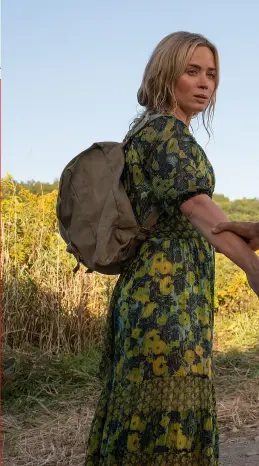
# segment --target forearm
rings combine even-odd
[[[212,228],[219,223],[228,221],[228,219],[221,209],[206,195],[199,195],[185,202],[181,207],[182,212],[187,216],[195,228],[201,232],[203,236],[207,239],[209,243],[226,256],[247,273],[258,271],[259,274],[259,260],[255,253],[248,247],[245,241],[235,234],[231,232],[223,232],[216,235],[211,232]]]

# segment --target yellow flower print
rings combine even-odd
[[[211,431],[213,428],[213,424],[211,416],[209,419],[208,417],[204,424],[204,429],[208,431]]]
[[[139,167],[140,166],[134,165],[133,168],[133,178],[134,182],[136,185],[140,185],[144,180],[144,176],[142,172]]]
[[[204,262],[205,258],[205,256],[203,252],[201,251],[200,250],[199,255],[200,262]]]
[[[145,335],[144,344],[144,355],[148,355],[150,349],[152,349],[152,347],[153,343],[159,341],[160,339],[160,334],[159,330],[156,330],[154,329],[150,331]]]
[[[142,330],[138,328],[134,328],[132,331],[132,336],[134,339],[138,339],[140,335],[141,331]]]
[[[159,268],[162,263],[162,262],[166,260],[166,256],[164,252],[160,252],[155,254],[154,254],[150,269],[149,274],[152,276],[154,276],[159,269]]]
[[[126,338],[126,339],[124,343],[124,350],[125,352],[129,351],[131,345],[130,340],[130,338]]]
[[[170,240],[164,240],[162,245],[164,249],[169,249],[170,248],[170,244],[171,244]]]
[[[123,357],[121,357],[119,362],[116,368],[116,372],[118,377],[120,378],[122,375],[123,365],[124,361]]]
[[[159,446],[164,446],[166,442],[167,435],[165,434],[163,434],[159,436],[156,443]]]
[[[206,291],[210,291],[211,287],[210,285],[210,281],[206,279],[205,279],[203,283],[203,289]]]
[[[177,439],[178,432],[181,432],[181,424],[179,423],[172,423],[171,425],[170,423],[167,439],[167,447],[171,448],[174,443],[176,442],[176,437]]]
[[[133,295],[133,299],[140,302],[144,304],[148,302],[149,300],[149,296],[148,289],[146,288],[141,287],[137,289]]]
[[[193,364],[193,363],[195,359],[195,355],[194,351],[190,350],[187,350],[185,353],[185,354],[184,358],[187,363],[192,364]]]
[[[207,362],[207,374],[210,378],[212,375],[212,364],[211,359],[208,359]]]
[[[170,351],[166,344],[163,340],[158,340],[160,341],[154,341],[152,345],[152,349],[153,353],[157,355],[160,354],[168,354]]]
[[[167,370],[168,368],[167,363],[164,357],[165,356],[160,356],[160,357],[153,361],[153,371],[155,375],[160,376],[164,374]]]
[[[133,415],[131,419],[130,428],[131,430],[135,430],[138,431],[143,432],[145,428],[145,426],[142,422],[140,417],[137,415]]]
[[[214,453],[213,448],[211,447],[207,447],[205,451],[205,455],[208,457],[213,457]]]
[[[134,356],[137,357],[135,356],[139,356],[140,352],[140,350],[139,346],[135,346],[133,349],[133,351],[132,351]]]
[[[166,275],[173,272],[173,264],[169,261],[166,258],[166,254],[163,252],[159,252],[161,253],[158,253],[153,256],[153,260],[151,266],[151,271],[149,275],[154,276],[157,271],[161,274]]]
[[[180,150],[179,153],[179,157],[182,159],[186,159],[187,157],[187,156],[184,151]]]
[[[166,147],[166,151],[167,153],[171,153],[175,152],[177,153],[179,152],[179,148],[177,139],[171,137],[168,142]]]
[[[124,289],[123,297],[123,301],[124,300],[128,297],[129,293],[130,292],[133,285],[133,277],[127,284]]]
[[[163,314],[157,318],[157,324],[161,326],[165,325],[167,323],[168,317],[166,314]]]
[[[138,433],[128,434],[127,444],[127,448],[129,452],[133,452],[138,450],[140,445],[140,441]]]
[[[148,343],[152,346],[149,347],[152,347],[153,341],[157,341],[160,340],[160,331],[155,329],[151,330],[152,331],[147,332],[145,338]]]
[[[209,323],[209,319],[208,314],[205,308],[197,307],[196,312],[198,320],[200,320],[204,325],[208,325]]]
[[[184,367],[180,367],[176,373],[175,374],[176,376],[185,377],[187,374],[187,372],[185,368]]]
[[[174,289],[174,284],[173,286],[172,279],[170,277],[166,277],[160,281],[160,291],[163,295],[167,295],[172,293]]]
[[[185,435],[182,434],[181,430],[177,433],[176,442],[176,448],[179,450],[185,449],[187,447],[188,439]]]
[[[158,305],[155,303],[150,302],[150,303],[147,304],[143,313],[143,317],[145,317],[146,318],[151,316],[156,308],[157,308]]]
[[[164,141],[168,141],[168,139],[170,139],[172,135],[172,131],[174,126],[174,120],[169,119],[166,124],[165,128],[163,130],[162,134],[161,134],[163,142]]]
[[[91,441],[88,449],[89,453],[89,454],[93,454],[97,452],[99,443],[99,435],[97,434],[92,434],[91,439]]]
[[[120,315],[123,317],[127,317],[129,308],[128,304],[125,301],[120,308]]]
[[[189,299],[189,294],[188,290],[185,290],[181,295],[179,299],[179,304],[180,308],[186,308],[188,299]]]
[[[204,375],[204,367],[202,363],[197,363],[199,364],[193,365],[192,364],[191,369],[193,373],[202,375],[203,373]]]
[[[167,275],[171,273],[173,269],[173,265],[172,263],[168,261],[163,261],[165,262],[162,262],[158,268],[158,271],[163,275]]]
[[[147,142],[152,143],[155,139],[157,135],[157,133],[154,128],[151,127],[147,127],[143,132],[144,140],[149,141]]]
[[[143,277],[147,274],[147,270],[145,266],[143,266],[135,273],[135,277],[137,278],[141,278]]]
[[[196,345],[195,350],[196,354],[201,357],[203,356],[204,350],[200,345]]]
[[[203,330],[203,338],[209,341],[211,341],[212,333],[210,328],[207,328]]]
[[[187,274],[187,278],[189,283],[192,285],[194,285],[196,277],[195,278],[195,273],[191,271],[190,270]]]
[[[179,319],[179,323],[183,326],[185,327],[190,325],[190,323],[191,323],[189,314],[185,312],[184,312],[180,315]]]
[[[170,422],[170,417],[166,415],[167,416],[162,416],[162,418],[160,422],[160,425],[163,427],[167,427]]]
[[[141,421],[140,417],[136,415],[133,415],[131,420],[130,429],[133,430],[138,430],[139,424],[140,426]]]
[[[129,373],[128,375],[128,379],[132,382],[137,383],[135,384],[140,384],[143,380],[143,376],[141,372],[140,368],[133,368]]]
[[[133,149],[131,145],[131,148],[128,153],[128,159],[131,163],[135,163],[139,161],[139,157],[138,152],[134,149]]]
[[[155,158],[152,163],[152,168],[154,171],[158,171],[160,167],[159,168],[159,164],[157,160]]]

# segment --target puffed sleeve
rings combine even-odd
[[[151,123],[156,134],[156,139],[152,146],[146,161],[146,169],[152,185],[152,190],[161,207],[170,214],[175,210],[176,204],[179,208],[182,203],[195,196],[201,194],[206,194],[211,197],[213,193],[215,181],[213,169],[206,155],[189,131],[186,125],[179,120],[171,116],[164,116],[155,120]]]

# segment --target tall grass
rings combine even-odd
[[[57,353],[63,351],[82,352],[88,349],[90,345],[100,345],[102,341],[104,318],[116,277],[97,276],[96,274],[87,274],[83,268],[75,275],[73,271],[73,261],[65,251],[65,246],[58,234],[55,212],[56,192],[38,197],[23,190],[18,196],[16,192],[10,194],[3,202],[2,233],[2,250],[1,263],[3,292],[2,297],[2,343],[16,349],[28,344],[38,347],[42,352]]]
[[[65,245],[58,233],[55,209],[57,191],[37,197],[24,189],[18,191],[12,179],[6,179],[4,189],[5,194],[2,206],[2,285],[3,289],[2,302],[2,322],[3,344],[15,348],[20,348],[27,343],[39,348],[42,352],[57,353],[67,351],[77,353],[85,351],[92,345],[101,346],[106,312],[116,277],[108,277],[95,274],[87,274],[83,268],[74,276],[73,271],[74,262],[65,251]],[[249,289],[244,275],[237,272],[230,262],[218,256],[218,276],[216,290],[216,309],[220,312],[258,310],[258,300]]]

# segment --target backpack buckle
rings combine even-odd
[[[148,234],[146,235],[150,234],[150,229],[146,228],[148,227],[141,226],[139,230],[139,233]]]
[[[150,233],[150,229],[147,228],[143,226],[140,226],[138,230],[138,232],[136,238],[137,239],[142,240],[140,241],[144,241],[148,236],[149,238]]]

